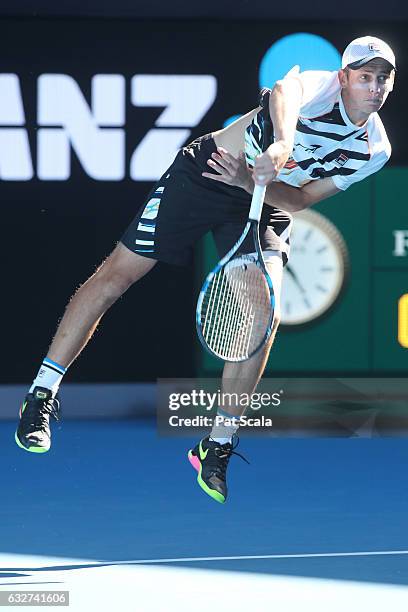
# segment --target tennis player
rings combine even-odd
[[[199,138],[180,150],[173,163],[154,187],[112,253],[70,300],[47,355],[22,404],[15,440],[21,449],[42,454],[50,449],[50,416],[58,419],[59,403],[55,396],[66,371],[88,342],[104,313],[128,288],[151,270],[157,261],[183,265],[189,262],[195,242],[210,230],[213,234],[220,258],[230,249],[241,234],[247,220],[254,183],[268,186],[260,224],[261,243],[268,269],[272,279],[277,303],[273,333],[267,345],[249,360],[241,363],[224,363],[222,391],[251,394],[263,373],[279,321],[279,298],[283,267],[288,259],[292,215],[347,188],[382,168],[390,157],[391,147],[378,113],[393,87],[396,66],[394,54],[388,44],[377,38],[369,36],[353,40],[345,49],[340,71],[300,71],[296,66],[271,89],[262,89],[259,106],[225,128]],[[234,451],[232,440],[239,427],[240,407],[219,408],[221,423],[189,453],[190,461],[197,470],[199,485],[216,501],[223,503],[227,497],[226,473],[229,460]],[[264,122],[271,122],[273,130],[267,151],[261,153]],[[253,246],[249,237],[242,246],[242,252],[251,252]]]

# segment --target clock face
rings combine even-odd
[[[291,326],[303,324],[317,319],[329,310],[337,300],[344,284],[348,268],[348,257],[346,245],[339,231],[329,220],[319,213],[309,210],[294,215],[294,223],[290,239],[291,245],[289,261],[284,270],[281,300],[281,324]]]

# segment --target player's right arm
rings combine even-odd
[[[269,100],[269,112],[274,131],[274,142],[269,146],[267,150],[256,158],[254,167],[253,178],[255,182],[261,185],[266,185],[273,181],[284,166],[293,150],[295,132],[297,123],[299,116],[303,92],[303,88],[300,80],[295,76],[291,78],[290,73],[284,79],[276,82],[272,90]]]
[[[256,158],[255,165],[255,179],[259,170],[268,178],[265,184],[271,181],[285,164],[293,148],[294,136],[303,92],[303,88],[300,79],[296,77],[297,73],[292,76],[290,71],[282,80],[276,82],[269,98],[269,111],[274,128],[275,141],[266,152]],[[216,146],[221,147],[236,157],[245,146],[245,131],[262,108],[260,105],[224,128],[212,133]]]

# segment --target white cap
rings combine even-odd
[[[389,62],[395,70],[396,66],[395,57],[393,52],[389,45],[382,40],[372,36],[366,36],[353,40],[346,48],[342,57],[342,68],[344,68],[351,65],[352,68],[358,68],[375,58],[381,58]]]

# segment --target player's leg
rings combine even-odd
[[[234,451],[232,439],[239,426],[239,418],[245,410],[240,406],[228,405],[219,406],[217,423],[213,427],[209,435],[199,442],[189,454],[190,461],[198,472],[198,482],[205,492],[218,502],[225,503],[227,496],[227,487],[226,474],[229,460]],[[242,393],[252,395],[262,375],[280,322],[280,297],[283,267],[282,254],[278,251],[268,251],[266,265],[272,280],[276,299],[274,322],[271,336],[265,346],[247,361],[237,363],[225,362],[222,381],[222,396],[227,397],[243,397]]]
[[[97,271],[75,294],[68,305],[48,353],[44,360],[20,411],[20,423],[15,440],[23,449],[35,452],[46,452],[50,446],[49,416],[58,416],[58,404],[54,397],[66,369],[87,344],[104,313],[126,290],[129,286],[147,273],[158,260],[178,265],[189,264],[194,244],[208,229],[207,196],[199,198],[194,180],[202,174],[193,157],[181,152],[153,189],[122,237],[119,245]],[[194,215],[190,214],[194,206]]]
[[[120,242],[111,254],[96,271],[75,293],[68,304],[63,317],[58,327],[47,356],[48,359],[66,368],[75,360],[91,338],[97,326],[103,315],[117,299],[123,295],[128,288],[152,269],[156,263],[155,259],[145,257],[131,251]]]
[[[112,253],[97,270],[77,291],[68,304],[63,317],[58,327],[50,348],[28,393],[23,402],[20,412],[20,421],[15,436],[16,443],[25,450],[38,453],[47,452],[50,447],[50,430],[49,419],[51,415],[58,420],[58,401],[54,397],[68,367],[80,353],[89,341],[103,315],[116,300],[134,283],[151,270],[156,263],[155,259],[145,257],[131,251],[120,242]]]
[[[21,406],[19,426],[15,434],[16,443],[23,449],[31,452],[42,453],[50,449],[50,415],[58,420],[59,404],[55,397],[63,377],[68,367],[83,349],[93,334],[101,318],[108,308],[125,292],[128,287],[152,269],[157,259],[156,254],[155,227],[159,207],[163,195],[166,179],[164,175],[149,195],[147,200],[129,226],[117,247],[93,275],[78,290],[69,303],[55,335],[47,356],[43,361],[30,389]]]
[[[243,393],[252,394],[263,372],[279,325],[280,296],[283,268],[289,254],[289,239],[293,220],[291,216],[283,211],[267,206],[263,210],[260,228],[260,238],[268,269],[272,279],[276,300],[275,317],[272,334],[267,344],[248,361],[240,363],[225,363],[222,384],[222,393]],[[205,492],[221,503],[225,502],[227,495],[227,487],[226,474],[229,460],[234,450],[232,442],[239,425],[239,418],[243,412],[240,406],[218,406],[216,427],[189,453],[190,461],[198,472],[198,482]],[[226,204],[226,218],[221,225],[212,230],[220,259],[231,249],[241,235],[247,220],[250,202],[240,201],[234,193],[230,205]],[[248,236],[241,247],[241,252],[250,253],[254,251],[253,237]]]
[[[260,351],[247,361],[238,363],[226,362],[223,371],[222,390],[226,393],[249,394],[253,393],[264,371],[280,321],[280,297],[284,265],[288,260],[290,235],[293,222],[292,216],[288,213],[268,206],[264,208],[260,229],[260,239],[266,265],[272,280],[275,296],[275,307],[273,327],[271,336],[268,342]],[[233,228],[227,223],[217,244],[218,249],[221,253],[233,244],[232,240],[236,240],[240,228]],[[224,441],[226,437],[230,441],[236,430],[234,424],[230,431],[223,429],[221,424],[217,432],[212,432],[213,437]],[[221,407],[221,412],[225,411],[227,416],[240,417],[243,413],[242,407],[229,405]],[[253,248],[251,239],[247,238],[242,248],[243,252],[250,252]],[[244,225],[246,218],[242,223],[241,228]]]
[[[20,447],[31,452],[41,453],[50,450],[50,415],[58,419],[59,403],[55,398],[59,386],[68,367],[83,349],[93,334],[101,318],[108,308],[125,292],[128,287],[152,269],[158,259],[157,250],[162,248],[157,237],[158,214],[160,206],[166,198],[169,173],[174,163],[151,191],[146,200],[122,237],[121,241],[112,253],[92,276],[83,284],[70,301],[53,340],[47,356],[43,361],[36,377],[20,409],[20,422],[14,438]]]

